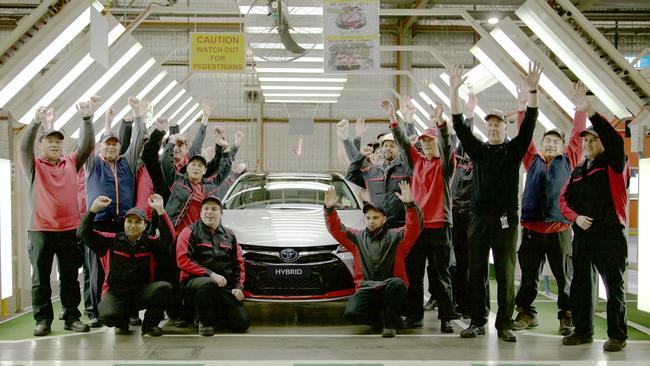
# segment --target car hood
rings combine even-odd
[[[238,243],[242,244],[277,247],[304,247],[339,244],[328,232],[325,224],[322,206],[311,208],[281,208],[224,210],[222,221],[223,225],[233,230],[236,236]],[[342,223],[351,228],[363,229],[365,226],[361,210],[337,210]]]

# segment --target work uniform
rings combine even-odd
[[[137,241],[131,242],[123,231],[119,233],[104,232],[97,228],[95,221],[96,213],[89,212],[82,221],[77,232],[83,243],[96,253],[100,259],[104,270],[106,274],[103,282],[102,297],[98,307],[100,319],[109,327],[128,328],[130,315],[142,309],[146,309],[142,328],[144,333],[156,326],[163,318],[163,313],[172,295],[172,288],[169,283],[162,281],[154,281],[156,256],[168,246],[173,245],[175,237],[170,221],[166,213],[158,220],[158,232],[150,235],[145,231]]]
[[[220,224],[216,229],[211,229],[200,220],[183,229],[178,238],[176,252],[177,263],[180,270],[180,281],[186,306],[192,305],[202,325],[212,327],[220,325],[236,332],[244,332],[249,328],[250,322],[248,314],[242,302],[237,300],[231,291],[236,288],[243,291],[245,278],[244,264],[241,249],[233,232]],[[213,272],[226,278],[227,282],[226,287],[219,287],[209,276]]]
[[[574,169],[569,180],[563,190],[560,205],[562,212],[573,224],[574,237],[572,244],[573,278],[570,291],[571,308],[576,335],[583,337],[593,336],[594,294],[597,277],[596,272],[601,275],[607,291],[607,313],[608,337],[617,340],[625,340],[627,336],[624,276],[627,264],[627,244],[624,232],[627,208],[627,187],[629,179],[629,167],[625,153],[623,139],[603,116],[596,114],[589,118],[605,150],[593,160],[587,159]],[[580,214],[594,219],[589,230],[582,230],[574,221]]]
[[[539,279],[547,258],[557,284],[558,290],[558,319],[570,318],[569,307],[569,292],[572,274],[571,265],[571,233],[570,222],[562,214],[560,208],[560,193],[570,176],[573,169],[582,158],[582,139],[579,133],[585,129],[586,113],[577,111],[574,117],[572,133],[565,151],[548,162],[538,151],[532,142],[522,162],[527,173],[522,202],[522,214],[521,221],[523,228],[521,244],[518,253],[519,264],[522,272],[521,283],[514,302],[523,312],[532,316],[537,312],[532,304],[537,295]]]
[[[428,134],[437,136],[439,156],[429,159],[411,144],[402,129],[395,121],[390,126],[397,143],[413,173],[411,187],[415,203],[422,208],[424,228],[406,260],[406,267],[410,284],[407,297],[408,305],[408,320],[412,322],[421,322],[424,315],[423,303],[424,291],[423,284],[427,261],[432,265],[430,276],[432,291],[438,302],[438,318],[446,322],[455,317],[455,313],[449,268],[451,264],[452,252],[451,233],[452,219],[450,182],[454,172],[455,160],[446,124],[426,130],[421,137]]]
[[[29,186],[29,201],[28,245],[29,257],[32,268],[32,297],[33,315],[37,324],[50,326],[54,317],[51,299],[50,277],[54,255],[57,257],[60,282],[60,297],[64,311],[63,318],[68,325],[80,319],[78,307],[81,297],[77,278],[78,270],[82,263],[82,253],[78,244],[75,231],[80,221],[80,215],[77,203],[77,176],[91,153],[94,145],[94,130],[91,117],[83,118],[78,149],[70,154],[61,157],[59,161],[53,162],[41,157],[34,157],[34,143],[41,124],[33,121],[26,127],[19,144],[19,161]],[[47,129],[41,137],[54,133],[61,134]]]
[[[402,228],[390,229],[385,226],[375,233],[371,233],[367,230],[358,230],[345,227],[341,222],[339,217],[334,208],[325,208],[324,212],[326,225],[329,232],[339,244],[352,253],[354,260],[354,277],[356,292],[349,300],[344,314],[345,318],[356,323],[374,325],[382,319],[385,326],[391,328],[397,328],[405,303],[407,290],[409,282],[405,266],[405,259],[414,244],[422,229],[422,211],[413,203],[405,204],[406,210],[406,225]],[[383,320],[381,315],[383,310]]]
[[[488,263],[490,248],[492,250],[498,288],[497,293],[498,312],[495,325],[498,330],[507,330],[512,328],[512,316],[514,309],[514,271],[516,260],[516,249],[518,230],[518,201],[519,167],[532,139],[539,109],[528,107],[519,131],[518,135],[511,140],[493,145],[480,141],[473,133],[469,125],[464,122],[462,114],[456,114],[452,116],[455,131],[465,151],[473,162],[471,213],[468,229],[469,257],[469,290],[472,306],[471,313],[472,325],[479,327],[486,325],[490,309],[488,273]]]

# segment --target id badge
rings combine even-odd
[[[504,214],[504,215],[500,217],[501,225],[502,229],[506,229],[509,228],[508,222],[508,218],[507,215]]]

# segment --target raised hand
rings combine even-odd
[[[149,205],[152,209],[156,210],[157,213],[162,215],[164,212],[164,201],[161,195],[157,194],[154,194],[149,197],[148,203]]]
[[[442,124],[443,120],[442,118],[443,110],[442,104],[440,101],[436,101],[436,106],[432,106],[432,112],[430,115],[430,122],[433,124]]]
[[[411,97],[409,96],[405,96],[400,100],[400,104],[399,109],[405,120],[409,123],[413,123],[413,115],[414,117],[416,111],[416,107],[414,105],[411,101]]]
[[[42,124],[42,123],[47,121],[47,113],[48,107],[44,106],[39,106],[41,107],[37,107],[34,113],[34,119],[38,124]]]
[[[135,118],[141,118],[146,112],[148,108],[148,102],[144,101],[140,101],[138,98],[131,96],[128,99],[129,106],[132,108],[134,115]]]
[[[133,122],[134,117],[133,114],[134,113],[127,113],[123,118],[124,122],[130,123]]]
[[[234,145],[237,147],[239,147],[243,141],[245,136],[244,132],[239,130],[235,132],[234,139]]]
[[[105,125],[104,129],[106,133],[107,132],[111,130],[112,124],[115,114],[115,112],[113,108],[111,107],[106,111],[105,116]]]
[[[96,213],[101,210],[107,207],[111,204],[112,200],[109,197],[102,195],[96,198],[93,202],[89,210],[91,212]]]
[[[458,64],[454,64],[446,70],[449,75],[450,90],[458,90],[465,81],[466,81],[467,77],[463,78],[464,66]]]
[[[169,123],[167,119],[160,117],[162,118],[158,118],[154,123],[154,128],[160,131],[164,132],[167,130],[168,126]]]
[[[92,115],[89,104],[87,101],[81,101],[76,104],[76,108],[79,114],[80,114],[82,118],[87,118],[91,116],[93,116]],[[43,120],[40,121],[44,121],[44,118]]]
[[[478,102],[476,95],[474,93],[470,92],[468,96],[468,99],[466,104],[465,105],[465,116],[468,118],[473,118],[475,114],[475,110]]]
[[[213,140],[216,144],[220,144],[218,143],[223,140],[225,141],[225,137],[224,134],[225,132],[223,128],[219,127],[215,127],[213,131],[214,131],[213,136]]]
[[[53,129],[54,127],[55,112],[54,108],[48,108],[45,113],[45,120],[47,124],[47,128],[49,129]]]
[[[390,120],[396,120],[395,115],[395,110],[393,105],[390,101],[386,100],[384,100],[380,102],[380,106],[384,111]]]
[[[355,133],[357,137],[362,137],[366,132],[368,128],[365,124],[365,119],[361,117],[358,117],[355,123]]]
[[[334,207],[336,204],[338,200],[338,195],[337,197],[336,191],[334,187],[330,187],[325,193],[324,197],[324,201],[325,207],[330,208]]]
[[[94,114],[101,105],[102,99],[101,101],[101,97],[97,95],[93,95],[88,102],[90,110],[90,115]]]
[[[212,107],[211,103],[207,100],[203,100],[202,103],[202,119],[201,123],[205,125],[207,125],[209,120],[210,112],[211,114]]]
[[[589,115],[593,115],[595,112],[594,108],[587,96],[587,88],[581,81],[577,81],[573,87],[573,92],[572,99],[575,105],[576,111],[585,112]]]
[[[349,136],[349,121],[346,119],[342,119],[337,125],[337,136],[342,140],[346,140]]]
[[[367,146],[362,147],[360,151],[361,154],[368,158],[372,155],[374,151],[373,152],[373,147],[369,146],[365,145]]]
[[[529,91],[537,90],[537,88],[543,69],[539,61],[535,61],[532,63],[529,62],[528,73],[525,78],[525,82],[527,87]]]
[[[402,202],[406,204],[413,202],[413,199],[409,183],[405,181],[403,181],[399,183],[400,191],[401,189],[401,194],[396,192],[397,193],[395,193]]]

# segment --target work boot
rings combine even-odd
[[[611,338],[610,338],[604,343],[603,347],[604,351],[613,352],[619,352],[623,350],[626,346],[626,340],[622,340]]]
[[[51,326],[45,323],[37,323],[34,329],[33,334],[35,336],[47,336],[51,331]]]
[[[72,322],[66,322],[64,325],[64,329],[67,330],[71,330],[77,332],[88,332],[90,331],[90,327],[86,324],[84,323],[79,320],[76,320]]]
[[[565,345],[577,345],[591,343],[593,342],[593,337],[591,336],[585,336],[577,334],[574,330],[570,335],[566,336],[562,339],[562,343]]]
[[[204,326],[201,322],[199,325],[199,333],[201,336],[210,337],[214,335],[215,333],[214,328],[210,326]]]
[[[142,321],[137,314],[129,317],[129,325],[138,326],[142,325]]]
[[[430,311],[434,310],[437,306],[437,300],[432,296],[431,295],[427,302],[423,307],[424,311]]]
[[[415,320],[409,318],[403,319],[400,324],[400,329],[410,329],[423,328],[423,321],[421,320]]]
[[[521,330],[533,328],[539,326],[539,321],[535,314],[528,310],[518,307],[517,306],[518,314],[514,321],[512,326],[512,330]]]
[[[147,329],[143,328],[142,331],[142,335],[148,334],[153,337],[158,337],[163,335],[163,330],[159,327],[155,326]]]
[[[92,328],[99,328],[103,326],[103,324],[101,320],[96,316],[90,316],[89,319],[89,326]]]
[[[503,330],[498,330],[498,337],[507,342],[516,342],[516,337],[512,330],[510,329],[501,329]]]
[[[128,335],[130,332],[128,325],[124,325],[126,326],[115,326],[114,331],[115,334],[118,335]]]
[[[471,325],[467,328],[461,331],[460,336],[463,338],[474,338],[480,335],[485,335],[485,327],[483,326],[478,326],[471,324],[469,324]]]
[[[454,331],[454,329],[451,320],[442,320],[441,323],[441,332],[446,333],[453,333]]]
[[[384,327],[382,331],[382,337],[385,338],[394,338],[396,335],[396,328]]]
[[[566,312],[565,316],[559,319],[559,333],[562,335],[570,335],[575,329],[575,328],[572,323],[572,320],[570,312]]]

